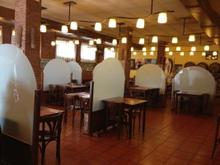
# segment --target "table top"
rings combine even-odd
[[[41,106],[40,115],[41,119],[43,117],[48,117],[48,116],[60,113],[64,113],[62,112],[64,111],[56,109],[52,108],[48,108],[48,107]]]
[[[147,100],[138,99],[134,98],[119,97],[114,97],[116,98],[110,98],[102,100],[105,102],[118,103],[118,104],[122,103],[121,104],[129,105],[133,106],[131,105],[136,105],[140,104],[147,103]]]

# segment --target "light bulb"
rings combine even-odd
[[[117,19],[111,18],[110,18],[108,23],[108,27],[111,28],[116,28],[117,25],[116,20]]]
[[[179,46],[177,46],[176,49],[176,51],[181,51],[181,47]]]
[[[15,36],[16,34],[15,30],[12,31],[12,36]]]
[[[192,50],[189,54],[190,56],[194,56],[194,52]]]
[[[165,12],[161,12],[158,14],[158,18],[157,21],[159,24],[163,24],[167,23],[167,13]]]
[[[62,33],[68,33],[68,26],[66,25],[62,25],[61,30]]]
[[[195,35],[189,35],[188,41],[191,42],[195,42]]]
[[[89,45],[92,46],[94,45],[94,40],[89,40]]]
[[[143,52],[143,55],[146,56],[147,54],[147,52]]]
[[[206,52],[202,52],[202,56],[206,56]]]
[[[144,52],[148,51],[147,50],[146,47],[143,47],[142,50]]]
[[[56,42],[55,41],[51,41],[51,46],[53,46],[53,48],[56,44]]]
[[[174,44],[178,43],[178,38],[176,37],[172,37],[172,38],[171,42]]]
[[[209,51],[210,49],[209,45],[205,45],[204,48],[205,51]]]
[[[122,37],[121,42],[121,43],[126,44],[127,42],[127,37]]]
[[[169,52],[170,48],[169,50],[169,47],[166,47],[165,50],[167,52]]]
[[[152,57],[154,54],[154,52],[151,51],[150,54]]]
[[[156,51],[156,49],[153,45],[153,47],[151,47],[151,51]]]
[[[173,54],[173,52],[171,51],[168,53],[171,57]]]
[[[145,26],[145,20],[142,18],[138,18],[136,24],[136,28],[143,29]]]
[[[137,52],[133,52],[133,55],[137,55]]]
[[[145,41],[145,39],[144,38],[140,38],[139,40],[139,44],[144,45]]]
[[[218,52],[217,51],[213,51],[212,55],[215,56],[219,55],[218,54]]]
[[[94,30],[97,31],[102,31],[102,24],[100,22],[96,22],[95,25]]]
[[[192,47],[191,48],[192,53],[193,52],[196,51],[196,47],[194,46]]]
[[[131,47],[130,50],[132,53],[134,51],[134,47]]]
[[[45,24],[41,24],[40,27],[40,32],[42,33],[46,33],[47,31],[47,26]]]
[[[117,39],[113,39],[112,41],[112,45],[117,45]]]
[[[184,56],[184,52],[180,52],[180,56]]]
[[[79,45],[80,41],[79,43],[79,40],[75,40],[74,43],[75,45]]]
[[[102,42],[103,41],[99,38],[97,39],[96,40],[96,44],[101,44]]]
[[[72,21],[70,24],[70,29],[73,30],[78,30],[78,23],[76,21]]]
[[[158,36],[153,36],[152,39],[152,43],[158,43]]]

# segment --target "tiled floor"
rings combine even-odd
[[[109,164],[116,165],[128,165],[132,164],[141,165],[159,165],[163,164],[176,165],[183,165],[187,164],[192,165],[199,165],[220,164],[220,146],[216,153],[215,159],[211,160],[211,154],[215,125],[215,121],[213,116],[208,116],[184,114],[177,115],[170,110],[170,105],[163,109],[155,109],[147,111],[147,126],[145,136],[144,138],[139,134],[137,129],[134,137],[129,141],[126,136],[119,140],[114,130],[100,137],[90,137],[79,132],[78,123],[76,123],[74,128],[70,118],[67,125],[63,129],[62,136],[61,165],[105,165]],[[52,143],[48,145],[46,153],[46,165],[55,165],[55,145]],[[217,110],[220,104],[219,99],[215,104],[215,110]]]

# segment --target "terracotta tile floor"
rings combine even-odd
[[[215,127],[215,118],[211,116],[184,114],[176,114],[171,112],[169,104],[165,108],[148,110],[147,115],[147,125],[144,139],[138,132],[138,129],[136,129],[134,137],[130,140],[127,139],[126,134],[119,140],[115,131],[113,130],[106,134],[101,135],[101,137],[90,137],[79,132],[79,122],[76,121],[74,127],[72,125],[71,119],[69,119],[67,125],[64,126],[62,131],[61,154],[61,165],[105,165],[109,164],[116,165],[159,165],[163,164],[174,165],[199,165],[220,164],[220,146],[213,161],[211,158],[211,153]],[[53,142],[47,146],[46,155],[46,165],[55,165],[55,146]],[[217,111],[220,104],[219,100],[217,100],[214,106],[215,111]]]

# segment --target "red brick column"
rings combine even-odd
[[[11,38],[13,27],[10,25],[3,25],[2,28],[2,38],[3,44],[11,44]]]
[[[158,44],[157,59],[157,64],[161,65],[162,67],[163,68],[164,68],[166,56],[165,58],[165,52],[166,42],[162,41],[159,41]]]
[[[40,67],[40,30],[39,30],[41,19],[41,6],[40,2],[33,0],[15,0],[15,28],[17,45],[22,48],[22,49],[28,58],[30,62],[32,65],[35,75],[37,81],[38,87],[41,87],[42,83],[41,84],[42,74]],[[18,42],[20,37],[20,42]]]

